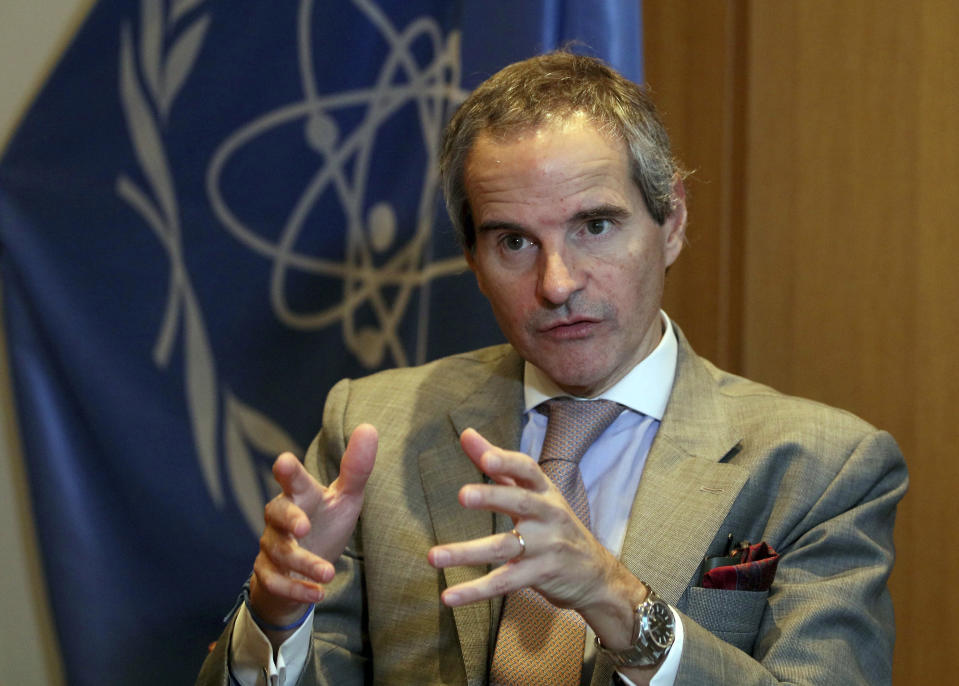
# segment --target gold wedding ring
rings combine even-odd
[[[513,560],[517,560],[523,557],[526,551],[526,543],[524,537],[518,532],[516,528],[513,528],[510,533],[515,536],[521,547],[520,552],[515,556],[514,556]]]

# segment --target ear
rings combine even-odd
[[[665,261],[666,267],[671,266],[678,257],[685,242],[687,217],[685,188],[681,177],[677,174],[673,179],[671,210],[663,225],[665,245]]]

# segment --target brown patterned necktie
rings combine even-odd
[[[576,686],[580,683],[585,637],[585,623],[576,611],[555,607],[536,591],[527,587],[509,594],[505,600],[491,669],[490,682],[493,686]],[[589,504],[578,463],[588,448],[618,416],[624,407],[614,402],[605,400],[579,401],[569,398],[556,398],[539,406],[549,417],[539,465],[568,500],[573,511],[586,526],[590,526]]]

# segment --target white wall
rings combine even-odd
[[[16,425],[10,390],[10,379],[5,335],[0,321],[0,571],[0,682],[7,684],[50,684],[55,686],[64,683],[58,649],[50,617],[27,499],[25,473],[16,433]],[[4,148],[14,128],[94,1],[88,0],[1,0],[0,5],[0,152]]]

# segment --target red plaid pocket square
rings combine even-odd
[[[703,574],[701,584],[703,588],[725,590],[754,591],[767,591],[772,585],[780,555],[764,541],[753,545],[748,543],[732,552],[729,557],[722,559],[734,564],[722,564],[711,568]]]

